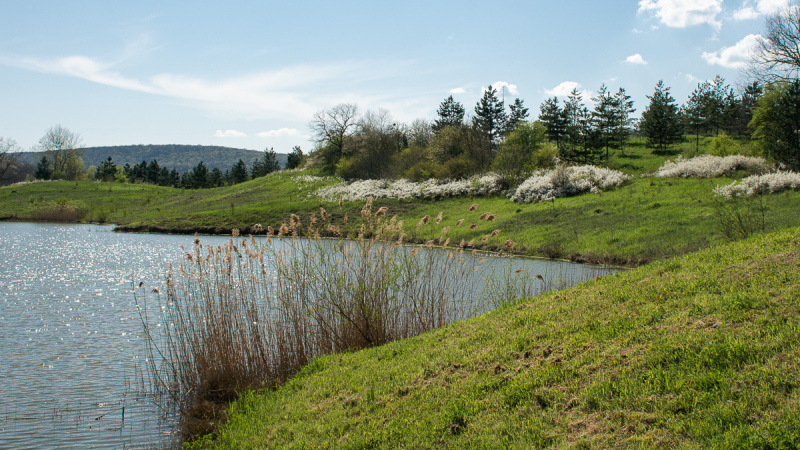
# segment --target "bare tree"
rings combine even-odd
[[[37,150],[45,153],[52,165],[53,173],[66,173],[71,170],[82,153],[83,147],[81,135],[71,132],[68,128],[57,125],[48,129],[45,134],[38,142]]]
[[[21,149],[14,139],[0,137],[0,182],[4,181],[10,168],[12,170],[19,164]]]
[[[324,109],[316,112],[309,124],[313,137],[321,145],[330,146],[332,151],[328,152],[325,159],[329,165],[335,165],[341,157],[345,146],[345,139],[357,123],[357,118],[358,110],[357,105],[343,103],[335,106],[329,109]]]
[[[748,74],[764,82],[796,79],[800,74],[800,5],[793,4],[773,14],[766,16],[764,34],[759,39],[747,70]]]

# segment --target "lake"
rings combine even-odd
[[[176,415],[159,409],[159,403],[142,394],[145,347],[142,324],[136,308],[133,285],[138,293],[164,290],[163,271],[170,263],[177,264],[186,257],[180,246],[192,247],[194,236],[113,233],[113,226],[67,224],[11,223],[0,223],[0,402],[0,447],[20,449],[49,448],[140,448],[171,441]],[[513,265],[531,267],[541,273],[562,273],[575,282],[598,274],[589,267],[562,262],[516,259]],[[222,245],[230,237],[208,236],[200,238],[206,244]],[[151,326],[158,327],[157,314],[151,314]]]

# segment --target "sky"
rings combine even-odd
[[[86,146],[149,144],[216,145],[286,153],[299,144],[306,153],[313,148],[308,124],[315,112],[342,103],[356,103],[360,111],[386,109],[399,122],[408,123],[418,118],[434,120],[439,103],[452,94],[471,113],[486,86],[492,85],[509,100],[521,98],[535,119],[542,102],[553,95],[562,98],[575,86],[589,99],[604,84],[614,93],[621,87],[632,97],[638,118],[658,81],[662,78],[680,104],[700,82],[722,76],[733,88],[747,83],[742,69],[763,28],[765,16],[785,7],[789,0],[494,1],[310,2],[241,1],[139,1],[135,2],[0,0],[3,22],[0,35],[0,137],[15,139],[26,150],[34,146],[49,127],[59,124],[81,135]]]

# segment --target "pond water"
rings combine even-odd
[[[137,286],[137,292],[150,292],[154,287],[164,292],[163,271],[169,263],[179,263],[194,240],[194,236],[112,233],[113,226],[60,224],[0,223],[0,385],[0,447],[20,449],[49,448],[145,448],[171,441],[173,435],[175,415],[158,409],[160,404],[142,394],[145,347],[141,321],[136,308],[133,285]],[[528,266],[541,273],[560,272],[573,282],[598,275],[597,271],[569,263],[519,259],[513,264]],[[202,237],[203,243],[222,245],[229,237]]]

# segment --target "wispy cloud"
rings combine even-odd
[[[267,132],[261,132],[257,133],[258,136],[263,137],[271,137],[290,136],[294,136],[299,134],[298,130],[293,128],[280,128],[280,129],[265,131]]]
[[[347,62],[335,64],[301,65],[260,72],[221,80],[209,80],[185,74],[162,73],[139,79],[123,75],[114,69],[124,60],[129,57],[130,49],[126,49],[121,57],[112,62],[80,55],[49,59],[0,55],[0,64],[43,73],[75,77],[100,84],[128,90],[180,99],[193,106],[243,119],[281,119],[290,118],[306,120],[319,108],[344,102],[355,102],[366,108],[379,106],[391,101],[399,94],[385,93],[369,96],[350,93],[339,88],[335,94],[319,94],[332,91],[327,86],[392,78],[405,63],[377,62]],[[397,115],[405,115],[400,110]]]
[[[221,130],[217,130],[215,134],[213,136],[218,138],[233,137],[244,137],[247,135],[244,133],[236,130],[228,129],[230,130],[225,130],[224,132]]]
[[[773,14],[784,8],[789,7],[789,0],[757,0],[753,1],[749,0],[745,0],[741,8],[735,11],[733,15],[735,20],[745,20],[754,19],[766,14]]]
[[[654,12],[655,16],[659,18],[661,22],[669,27],[684,28],[705,23],[713,26],[718,29],[721,27],[721,22],[717,20],[716,16],[722,12],[722,0],[639,0],[639,6],[638,13]]]
[[[458,88],[454,88],[448,91],[451,94],[461,94],[465,92],[466,92],[464,88],[460,87],[456,87]]]
[[[710,65],[718,65],[726,68],[739,69],[746,67],[752,54],[762,36],[750,34],[738,42],[734,46],[728,47],[724,47],[715,52],[705,52],[701,55]]]
[[[639,53],[626,57],[625,61],[632,64],[642,65],[646,65],[647,63]]]

